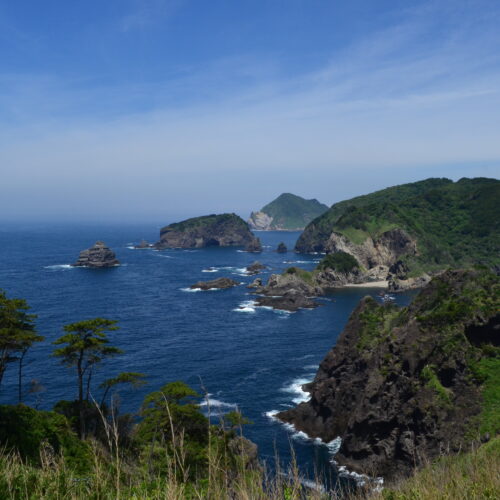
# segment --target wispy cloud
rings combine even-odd
[[[130,12],[121,17],[118,23],[120,30],[126,32],[137,29],[144,29],[155,23],[163,22],[170,17],[174,15],[184,2],[181,0],[133,0],[133,4]]]
[[[50,195],[53,208],[68,204],[77,212],[84,212],[90,197],[103,201],[92,205],[93,212],[123,213],[157,213],[167,202],[173,206],[192,206],[196,198],[201,209],[218,210],[257,208],[278,190],[294,191],[329,202],[378,187],[431,175],[500,175],[500,65],[498,21],[500,9],[490,10],[488,17],[481,9],[465,19],[453,3],[436,2],[405,13],[397,23],[336,52],[325,65],[305,74],[289,76],[277,60],[249,55],[220,60],[202,66],[178,69],[168,80],[143,84],[101,87],[47,77],[21,78],[12,75],[0,78],[4,123],[0,122],[0,164],[9,167],[9,178],[2,183],[3,210],[21,192],[26,192],[26,179],[30,179],[31,209]],[[248,193],[252,190],[260,196],[258,203]],[[438,31],[446,21],[446,30]]]

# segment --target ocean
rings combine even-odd
[[[45,337],[45,341],[33,347],[26,359],[24,378],[26,389],[31,380],[37,380],[46,390],[38,395],[40,408],[50,409],[57,400],[76,398],[76,374],[52,357],[53,341],[62,335],[63,324],[100,316],[118,321],[120,329],[110,334],[111,342],[126,353],[103,363],[95,375],[93,393],[99,397],[97,384],[125,370],[147,374],[148,385],[137,390],[127,388],[120,391],[121,412],[136,412],[146,394],[171,381],[182,380],[200,392],[207,391],[213,419],[238,407],[253,423],[245,427],[244,434],[258,445],[260,457],[273,469],[277,455],[284,464],[290,461],[293,448],[299,467],[310,478],[316,473],[334,475],[330,462],[336,443],[320,443],[275,420],[273,414],[308,399],[300,386],[312,379],[320,362],[335,342],[357,302],[366,294],[377,296],[377,289],[342,289],[322,299],[322,307],[290,313],[253,307],[251,290],[245,287],[255,278],[244,273],[245,267],[257,259],[268,267],[260,276],[266,279],[272,273],[278,273],[291,266],[313,269],[322,256],[295,254],[292,250],[300,232],[256,232],[264,247],[262,254],[250,254],[235,248],[211,248],[195,250],[135,250],[132,245],[144,238],[151,242],[158,241],[159,227],[144,225],[28,225],[0,226],[0,287],[11,297],[25,298],[36,316],[37,331]],[[70,267],[82,249],[89,248],[96,240],[103,240],[116,254],[121,263],[119,267],[98,270]],[[227,290],[192,292],[188,287],[198,281],[212,279],[224,276],[240,281],[240,286]],[[0,403],[17,403],[17,375],[15,366],[9,366],[0,389]],[[396,296],[397,304],[406,305],[414,294],[408,293]],[[282,240],[290,250],[285,254],[279,254],[274,250]],[[34,405],[34,396],[26,395],[26,402]]]

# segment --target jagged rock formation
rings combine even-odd
[[[226,289],[234,287],[239,285],[239,283],[229,278],[225,277],[221,277],[216,279],[205,282],[201,281],[194,284],[189,288],[194,289],[199,289],[203,290],[218,289]]]
[[[322,295],[324,294],[324,290],[313,283],[308,282],[298,273],[302,270],[295,268],[291,268],[283,274],[272,274],[269,279],[266,285],[256,288],[256,293],[268,296],[282,296],[291,290],[297,291],[308,297]]]
[[[251,245],[260,246],[260,244],[250,230],[245,221],[235,214],[222,214],[220,215],[212,215],[193,218],[177,223],[171,224],[161,229],[160,234],[160,240],[155,244],[155,248],[159,249],[172,248],[190,248],[240,246],[245,247]]]
[[[287,253],[288,250],[286,246],[282,241],[277,247],[277,253]]]
[[[258,274],[265,269],[266,269],[266,266],[257,261],[253,262],[253,263],[246,267],[246,273],[249,275],[253,275]]]
[[[288,193],[283,193],[273,201],[262,208],[260,211],[252,212],[248,221],[251,228],[255,230],[302,230],[311,221],[328,210],[327,206],[319,202],[315,199],[307,200],[299,196]]]
[[[103,241],[97,241],[91,248],[81,251],[78,260],[72,265],[76,267],[103,268],[118,266],[120,263],[116,258],[115,253],[108,248]]]
[[[500,278],[487,270],[447,271],[430,282],[406,309],[392,305],[380,305],[370,297],[363,299],[353,313],[334,347],[322,361],[313,382],[303,387],[312,395],[310,401],[278,414],[278,418],[293,425],[311,437],[318,437],[327,442],[340,436],[342,444],[336,460],[351,470],[391,478],[410,473],[417,466],[445,452],[456,452],[468,448],[473,440],[500,431],[498,384],[500,373]]]

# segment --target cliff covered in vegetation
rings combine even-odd
[[[471,443],[489,439],[500,431],[500,313],[500,281],[497,275],[483,269],[464,271],[447,271],[422,290],[410,306],[402,308],[392,305],[380,305],[368,296],[360,302],[334,347],[321,363],[314,381],[305,387],[311,396],[309,401],[279,414],[279,418],[311,436],[320,438],[326,442],[340,436],[343,442],[336,459],[351,469],[388,478],[412,471],[414,467],[445,453],[454,453],[470,447]]]
[[[245,221],[235,214],[224,214],[216,215],[211,215],[192,218],[186,220],[178,223],[174,223],[162,228],[160,232],[160,239],[154,246],[159,249],[172,248],[190,248],[240,246],[249,247],[261,246],[258,240],[251,232],[248,225]]]
[[[405,286],[405,281],[427,273],[432,273],[451,267],[464,267],[477,263],[500,265],[500,180],[482,178],[468,179],[464,178],[456,182],[446,179],[431,179],[393,187],[334,204],[329,210],[308,225],[296,244],[296,251],[305,253],[312,252],[345,252],[355,257],[361,270],[373,272],[378,279],[388,279],[394,281],[394,289]]]

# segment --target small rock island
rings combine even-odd
[[[204,291],[214,289],[226,289],[234,287],[239,285],[239,283],[229,278],[225,277],[220,278],[209,281],[204,282],[200,281],[190,287],[193,290],[200,289]]]
[[[71,266],[77,267],[100,268],[105,268],[117,266],[120,264],[116,257],[115,253],[101,241],[97,241],[91,248],[81,251],[78,260]]]
[[[248,224],[236,214],[216,214],[188,219],[181,222],[171,224],[161,229],[160,234],[160,240],[153,246],[158,249],[176,248],[185,249],[212,247],[224,247],[239,246],[243,247],[260,246],[260,243],[250,230]]]

